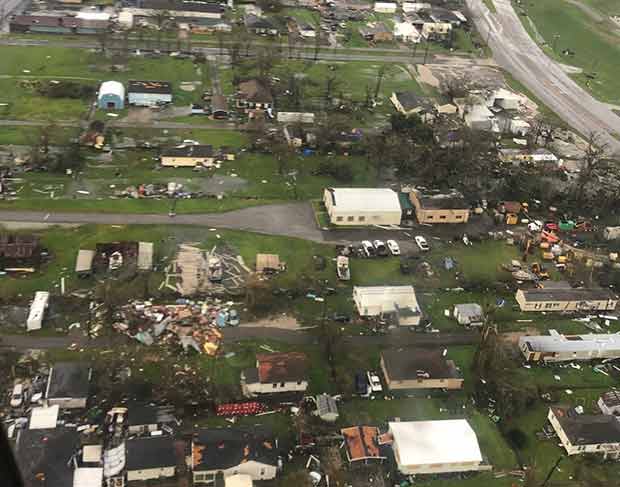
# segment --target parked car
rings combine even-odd
[[[416,244],[421,251],[428,251],[431,249],[430,248],[426,239],[422,236],[419,235],[414,238]]]
[[[392,255],[396,256],[400,255],[400,249],[398,243],[394,240],[387,240],[386,244],[389,250]]]
[[[363,397],[367,397],[370,393],[370,387],[368,382],[367,375],[363,372],[357,372],[355,375],[355,393]]]
[[[374,240],[373,242],[373,246],[374,246],[376,250],[376,254],[379,256],[387,256],[388,254],[388,250],[384,242],[380,240]]]
[[[365,253],[367,257],[372,257],[376,254],[375,249],[373,245],[370,241],[366,240],[365,240],[361,242],[364,252]]]
[[[375,372],[369,371],[368,370],[367,375],[368,381],[370,385],[371,392],[382,392],[383,388],[382,387],[381,381],[379,377]]]
[[[10,406],[14,408],[20,407],[22,405],[23,399],[24,387],[22,383],[17,383],[14,387],[11,395],[10,402]]]

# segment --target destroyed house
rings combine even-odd
[[[620,392],[614,390],[603,393],[600,397],[597,402],[597,404],[602,413],[608,415],[620,416]]]
[[[402,326],[416,326],[420,324],[421,316],[421,312],[413,286],[355,286],[353,290],[353,297],[359,316],[367,317],[393,318],[396,323]]]
[[[371,426],[353,426],[347,428],[341,429],[341,433],[344,439],[344,445],[348,462],[354,464],[361,463],[365,464],[372,463],[382,463],[387,457],[387,453],[386,448],[381,446],[379,442],[379,432],[378,428]]]
[[[465,223],[469,220],[470,208],[463,196],[460,192],[454,191],[444,194],[424,194],[418,191],[414,190],[409,193],[411,201],[415,208],[417,220],[421,223]]]
[[[53,365],[50,371],[45,395],[48,405],[59,405],[61,409],[85,408],[89,395],[90,382],[92,369],[88,366],[81,363],[65,362],[60,362]]]
[[[393,34],[391,30],[387,27],[385,23],[381,22],[373,23],[369,25],[359,27],[359,32],[361,36],[365,39],[369,41],[376,42],[389,42],[393,40]]]
[[[519,289],[516,293],[515,298],[520,307],[521,311],[535,311],[542,312],[555,311],[559,312],[566,311],[611,311],[616,308],[618,301],[618,297],[608,289],[598,288],[580,288],[561,287],[549,289],[544,288],[526,289]]]
[[[329,422],[335,422],[339,415],[336,400],[331,396],[327,394],[319,394],[315,399],[317,408],[316,413],[317,416],[324,421]]]
[[[463,379],[456,367],[454,361],[445,359],[440,349],[432,349],[412,348],[400,350],[390,350],[382,352],[380,364],[387,386],[391,391],[421,389],[462,389]]]
[[[153,263],[153,243],[147,242],[123,241],[125,242],[109,242],[97,243],[95,249],[95,254],[92,261],[92,269],[96,272],[101,272],[116,271],[120,269],[126,269],[148,271],[152,269]],[[81,262],[86,266],[87,260]]]
[[[573,408],[555,406],[549,408],[548,419],[559,438],[568,455],[574,455],[586,453],[596,453],[603,454],[604,458],[611,458],[616,459],[620,457],[620,422],[617,416],[580,414]]]
[[[551,328],[549,335],[541,336],[520,336],[519,341],[519,347],[526,361],[543,362],[555,362],[614,358],[620,358],[620,335],[614,334],[563,335]]]
[[[126,441],[126,463],[127,481],[143,481],[171,477],[175,475],[177,460],[174,445],[173,437],[169,436],[147,436],[149,437],[134,438]]]
[[[212,145],[203,145],[189,144],[164,149],[161,154],[160,158],[162,166],[173,167],[195,167],[201,165],[207,167],[212,167],[216,161],[216,156]]]
[[[128,428],[128,433],[132,435],[135,434],[140,434],[149,433],[157,430],[161,421],[158,407],[146,404],[130,404],[127,408],[127,414],[125,422]]]
[[[128,101],[130,105],[151,107],[164,105],[172,102],[172,88],[170,82],[162,81],[151,81],[129,80],[127,87],[127,91]]]
[[[299,352],[288,352],[286,353],[279,353],[257,354],[256,359],[256,367],[244,370],[241,376],[242,389],[245,395],[249,397],[264,394],[269,394],[289,392],[304,392],[308,386],[308,371],[309,367],[306,355]]]
[[[417,115],[424,121],[426,121],[434,116],[435,110],[434,104],[427,98],[419,95],[412,91],[406,91],[404,92],[393,92],[390,98],[390,100],[398,112],[406,116]]]
[[[249,110],[259,109],[266,110],[273,107],[273,97],[269,88],[261,81],[257,79],[250,79],[239,83],[238,90],[236,96],[236,103],[238,108],[251,109]]]
[[[216,475],[222,474],[225,478],[240,474],[249,475],[254,481],[274,479],[276,477],[279,455],[277,445],[277,440],[245,431],[233,429],[201,429],[194,434],[191,447],[191,462],[193,481],[195,485],[204,484],[215,484]]]
[[[33,235],[5,234],[0,234],[0,258],[9,259],[27,259],[32,257],[39,248],[39,241],[37,237]]]
[[[247,30],[258,35],[266,35],[277,36],[280,30],[274,19],[263,16],[258,16],[249,12],[244,18],[244,24]]]

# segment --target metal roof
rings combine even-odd
[[[549,330],[550,335],[532,336],[522,336],[519,340],[519,345],[527,343],[532,351],[539,352],[577,352],[601,350],[617,350],[620,354],[620,334],[598,334],[576,335],[563,335],[552,329],[553,330]]]
[[[98,99],[100,99],[105,95],[111,95],[109,94],[115,95],[123,99],[125,98],[125,89],[122,83],[115,81],[104,81],[100,86],[99,90]]]
[[[326,188],[331,194],[333,205],[338,211],[373,212],[390,211],[401,212],[401,208],[398,193],[391,189],[387,188]]]

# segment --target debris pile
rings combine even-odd
[[[216,406],[216,416],[226,417],[243,416],[256,415],[267,411],[267,407],[263,404],[258,402],[246,402],[242,403],[227,403]]]

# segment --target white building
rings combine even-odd
[[[432,39],[443,38],[449,36],[452,30],[452,24],[447,22],[425,22],[422,27],[421,35],[425,39]]]
[[[298,352],[288,352],[286,353],[256,354],[256,367],[243,370],[241,377],[242,392],[248,397],[253,397],[265,394],[274,394],[286,392],[304,392],[308,386],[308,362],[305,354]]]
[[[422,10],[430,10],[432,7],[430,3],[410,2],[403,2],[402,7],[403,8],[403,12],[407,13],[414,12],[418,12]]]
[[[125,98],[125,89],[122,83],[115,81],[105,81],[100,86],[98,93],[97,103],[99,108],[102,109],[119,110],[124,108]]]
[[[420,42],[421,36],[420,32],[409,22],[396,22],[394,25],[394,38],[403,42],[418,43]]]
[[[397,422],[390,422],[388,432],[392,439],[392,446],[398,469],[403,475],[430,474],[483,470],[489,468],[482,465],[482,456],[475,433],[467,421],[463,419],[452,420]]]
[[[73,476],[73,487],[101,487],[103,480],[103,468],[99,467],[91,468],[81,467],[83,468],[75,468]]]
[[[37,330],[41,329],[45,313],[46,310],[49,304],[49,292],[39,291],[35,293],[34,301],[32,302],[27,320],[27,331]]]
[[[172,477],[175,475],[177,460],[174,448],[173,436],[149,436],[148,437],[134,438],[126,441],[126,460],[127,482],[142,481]]]
[[[378,13],[395,13],[397,9],[397,3],[393,2],[375,2],[374,7],[374,11]]]
[[[548,413],[548,419],[559,438],[568,455],[574,455],[586,453],[596,453],[603,454],[604,458],[612,458],[616,459],[620,457],[620,421],[616,416],[604,415],[594,415],[578,414],[573,408],[551,407]]]
[[[378,225],[400,225],[402,214],[398,193],[388,188],[325,188],[323,198],[331,223],[335,225],[357,226]]]
[[[457,304],[454,306],[453,315],[459,324],[466,326],[479,326],[483,324],[484,316],[482,308],[478,303],[466,303],[464,304]]]
[[[612,358],[620,358],[620,334],[614,334],[562,335],[552,328],[547,336],[523,336],[519,338],[519,348],[527,361],[555,362]]]
[[[421,317],[421,313],[413,286],[355,286],[353,290],[353,297],[358,313],[364,317],[383,317],[389,315],[396,315],[399,324],[403,325],[414,326],[419,325]]]
[[[602,413],[608,415],[620,416],[620,392],[613,390],[605,393],[598,399],[597,404]]]
[[[129,11],[123,10],[119,13],[118,18],[118,22],[121,27],[125,29],[131,29],[134,25],[134,18],[133,14]]]

